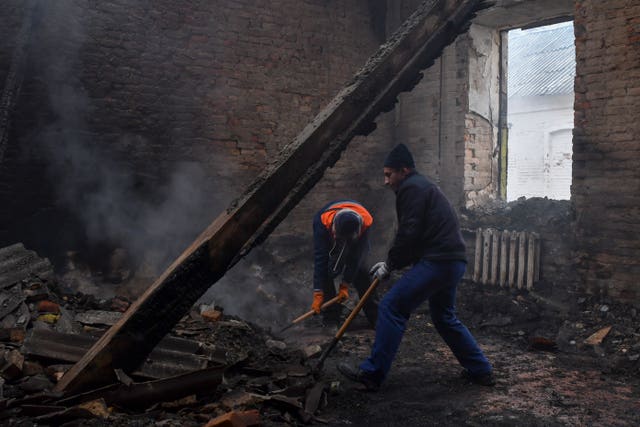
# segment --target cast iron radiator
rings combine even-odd
[[[476,233],[474,269],[472,278],[474,282],[508,288],[525,289],[532,289],[535,282],[539,281],[540,271],[540,242],[539,235],[534,232],[499,230],[491,228],[477,228]]]

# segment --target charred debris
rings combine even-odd
[[[77,420],[107,420],[111,424],[127,424],[136,419],[149,423],[156,419],[169,420],[174,419],[182,425],[237,425],[302,424],[316,419],[316,413],[326,400],[333,384],[321,381],[313,373],[309,359],[321,352],[318,345],[292,346],[256,325],[233,316],[224,315],[224,308],[203,304],[195,305],[160,342],[141,365],[129,373],[116,369],[114,375],[117,380],[111,384],[75,394],[56,392],[55,386],[61,378],[130,307],[131,301],[121,296],[104,299],[72,290],[61,278],[55,275],[50,263],[19,243],[0,249],[0,385],[0,423],[4,425],[58,425]]]
[[[197,303],[151,351],[142,363],[130,371],[114,368],[113,379],[109,384],[73,393],[55,391],[60,379],[130,308],[132,301],[122,294],[104,298],[79,292],[67,276],[55,274],[50,263],[19,243],[0,249],[0,424],[7,425],[148,425],[162,421],[165,425],[298,425],[331,423],[330,403],[344,395],[347,385],[331,372],[318,372],[313,369],[332,335],[319,332],[309,339],[310,324],[299,325],[289,331],[285,337],[238,317],[225,314],[223,306]],[[595,366],[605,374],[638,375],[640,371],[640,331],[637,326],[638,312],[634,309],[599,297],[568,292],[562,298],[546,289],[549,283],[541,282],[535,291],[494,289],[465,280],[460,291],[459,310],[470,326],[484,334],[503,337],[523,352],[551,352],[571,363]],[[357,326],[348,331],[330,359],[342,359],[369,347],[372,331],[359,330]]]

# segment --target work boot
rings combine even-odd
[[[337,367],[339,372],[343,375],[349,379],[353,381],[358,382],[364,385],[368,391],[378,391],[380,387],[380,383],[371,377],[372,376],[358,367],[350,363],[340,362]]]
[[[484,386],[494,386],[496,383],[495,378],[492,372],[487,373],[479,375],[475,375],[471,374],[468,370],[464,369],[461,374],[461,377],[466,380],[473,383]]]

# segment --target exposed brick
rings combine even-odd
[[[159,203],[168,196],[164,190],[181,162],[198,162],[209,177],[206,182],[191,183],[208,201],[199,214],[200,227],[205,227],[263,169],[282,147],[289,143],[378,47],[378,41],[369,24],[371,11],[367,0],[359,0],[345,4],[292,0],[262,1],[159,1],[135,5],[113,0],[99,2],[83,0],[72,2],[44,2],[38,7],[42,18],[33,26],[31,55],[20,102],[12,118],[11,145],[0,168],[0,216],[0,244],[21,241],[44,254],[78,248],[86,238],[86,229],[98,225],[99,233],[110,233],[94,221],[96,215],[83,216],[84,181],[94,194],[107,184],[121,183],[116,193],[130,192],[135,204]],[[325,182],[350,180],[379,163],[381,154],[360,143],[352,146],[334,170],[326,172]],[[10,64],[13,37],[21,23],[25,2],[10,0],[2,15],[10,18],[0,31],[0,68]],[[311,205],[317,207],[334,197],[361,197],[355,192],[336,191],[329,185],[315,192]],[[59,223],[62,217],[66,225],[57,228],[74,227],[82,231],[64,232],[64,239],[48,235],[51,222]],[[41,133],[65,128],[64,144],[59,136]],[[107,241],[125,236],[103,236]],[[126,206],[117,207],[126,217]],[[368,178],[371,185],[379,176]]]
[[[638,224],[637,208],[639,201],[635,195],[640,187],[640,176],[638,172],[638,137],[640,129],[637,113],[640,109],[640,91],[636,90],[640,66],[632,36],[635,30],[626,24],[640,18],[640,4],[623,0],[601,2],[590,0],[577,0],[575,22],[577,33],[576,43],[577,75],[576,118],[574,136],[574,181],[572,187],[573,199],[577,213],[577,249],[580,254],[579,273],[586,289],[637,302],[638,290],[637,274],[634,270],[640,257],[640,247],[637,243]]]

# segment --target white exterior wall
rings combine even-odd
[[[573,107],[573,94],[516,98],[509,98],[508,112],[509,134],[508,147],[507,200],[511,201],[523,197],[547,197],[551,199],[570,199],[570,191],[572,168],[572,135],[574,114]]]

